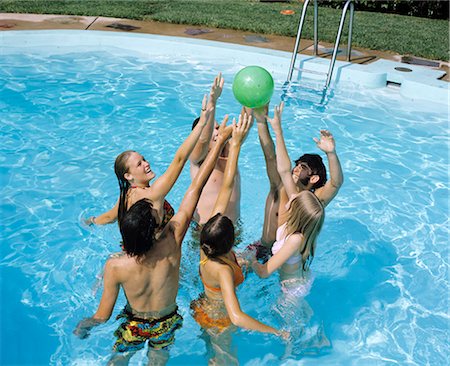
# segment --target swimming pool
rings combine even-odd
[[[1,364],[103,365],[108,358],[116,323],[112,320],[94,330],[88,340],[77,340],[71,333],[78,320],[95,312],[99,297],[97,277],[108,254],[118,250],[119,236],[116,225],[90,229],[79,223],[81,218],[110,208],[117,198],[117,185],[112,166],[116,155],[125,149],[135,149],[145,154],[158,174],[166,168],[199,111],[201,100],[218,70],[224,73],[226,84],[216,115],[237,114],[240,109],[231,92],[232,77],[243,66],[257,63],[271,71],[277,84],[272,104],[279,102],[290,56],[279,52],[206,42],[187,41],[168,37],[107,34],[100,32],[40,32],[0,32],[0,83],[1,163],[1,277],[2,303]],[[296,334],[294,343],[287,346],[272,337],[240,331],[234,335],[235,352],[242,365],[323,365],[448,364],[449,301],[448,297],[449,177],[448,105],[402,96],[398,88],[371,88],[354,85],[337,89],[324,107],[315,104],[316,93],[298,87],[298,99],[289,98],[283,118],[286,142],[291,158],[316,150],[312,139],[321,127],[333,131],[345,176],[345,183],[336,199],[330,204],[312,267],[316,279],[307,301],[314,314],[304,325],[306,304],[294,308],[282,298],[276,276],[264,281],[251,274],[237,292],[245,312],[276,326],[287,325]],[[179,306],[185,320],[172,349],[169,365],[207,364],[206,347],[197,324],[189,314],[189,304],[202,290],[197,274],[198,254],[189,234],[183,249]],[[241,205],[245,243],[256,240],[260,234],[268,183],[256,131],[252,130],[242,150],[240,161],[243,195]],[[176,208],[190,180],[186,168],[168,198]],[[145,359],[145,351],[133,357],[132,366]],[[113,317],[125,302],[120,296]],[[279,317],[279,312],[286,311],[289,319]]]

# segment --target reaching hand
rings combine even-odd
[[[316,138],[312,138],[316,143],[317,147],[321,150],[326,153],[331,153],[335,152],[335,142],[332,134],[327,130],[320,130],[320,139]]]
[[[72,333],[81,339],[86,339],[90,334],[90,330],[94,327],[104,322],[105,320],[90,318],[85,318],[79,322],[76,328]]]
[[[91,330],[93,326],[92,322],[93,323],[91,318],[87,318],[80,321],[75,329],[74,328],[73,334],[75,335],[81,339],[87,339],[90,334],[89,330]]]
[[[253,113],[256,119],[257,123],[265,123],[267,122],[266,118],[268,114],[269,103],[263,107],[259,108],[253,110]]]
[[[206,94],[205,94],[202,101],[202,107],[200,115],[200,119],[199,123],[206,125],[207,122],[212,112],[213,113],[214,111],[214,107],[209,104],[211,103],[208,103],[208,99]]]
[[[210,91],[210,102],[214,104],[216,103],[222,92],[224,83],[224,80],[221,73],[219,71],[219,73],[215,78]]]
[[[242,107],[241,114],[242,114],[246,113],[247,115],[252,116],[253,114],[253,109],[249,107],[243,106]]]
[[[255,256],[252,262],[251,261],[251,266],[254,272],[260,277],[262,277],[262,269],[263,265],[258,262]]]
[[[284,331],[282,330],[278,332],[277,335],[281,337],[284,341],[286,341],[290,340],[291,336],[290,332],[288,331]]]
[[[233,129],[234,125],[230,126],[226,126],[226,124],[228,120],[228,115],[225,115],[225,116],[218,130],[217,141],[221,144],[225,143],[230,137],[233,131]]]
[[[275,133],[280,133],[281,131],[281,117],[284,107],[284,102],[281,102],[279,106],[275,106],[274,110],[274,114],[273,118],[271,118],[267,117],[267,119],[270,123]]]
[[[87,226],[91,226],[96,224],[95,219],[97,218],[94,216],[92,216],[84,220],[84,222]]]
[[[77,327],[73,332],[73,334],[77,336],[77,337],[81,339],[85,339],[89,337],[90,333],[89,334],[89,329],[83,328],[79,326],[77,326]]]
[[[245,139],[250,129],[251,125],[252,116],[245,113],[244,115],[239,115],[238,123],[236,125],[236,121],[234,118],[233,121],[232,143],[236,145],[240,145]]]

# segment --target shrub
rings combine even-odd
[[[406,0],[355,0],[355,10],[368,11],[384,13],[392,13],[420,17],[439,19],[449,19],[449,0],[436,0],[432,1]],[[342,8],[345,1],[343,0],[318,0],[319,6],[323,6],[335,8]]]

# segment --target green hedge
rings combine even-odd
[[[370,11],[384,13],[390,13],[437,19],[449,19],[449,0],[434,0],[430,1],[408,0],[355,0],[355,9],[365,11]],[[318,0],[318,5],[335,8],[341,8],[345,2],[345,0]]]

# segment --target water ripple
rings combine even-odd
[[[291,157],[296,158],[304,152],[319,152],[312,139],[322,127],[333,132],[345,175],[345,183],[339,194],[327,209],[327,217],[313,264],[316,279],[310,294],[299,304],[282,298],[278,276],[262,281],[252,274],[237,292],[246,313],[275,326],[285,325],[282,314],[288,314],[296,338],[290,346],[264,335],[242,332],[235,334],[243,364],[323,365],[448,364],[448,302],[449,272],[448,247],[449,229],[448,206],[448,124],[446,112],[428,104],[405,100],[393,89],[367,91],[356,88],[336,91],[330,95],[326,106],[317,105],[317,93],[299,86],[288,94],[283,120],[287,147]],[[113,170],[114,158],[123,150],[134,149],[144,153],[157,174],[162,174],[169,164],[182,140],[189,134],[193,119],[198,116],[202,98],[220,67],[227,82],[217,110],[217,120],[227,113],[236,116],[240,109],[231,92],[231,80],[240,66],[217,61],[216,67],[197,61],[194,56],[181,61],[160,55],[150,62],[148,56],[134,57],[119,51],[110,50],[45,56],[37,52],[2,56],[0,72],[0,121],[2,128],[2,153],[0,158],[1,196],[1,266],[20,270],[27,278],[16,286],[18,297],[25,307],[45,309],[50,327],[60,343],[51,358],[51,365],[104,364],[108,358],[116,323],[111,321],[95,329],[95,335],[87,341],[76,340],[71,333],[78,320],[93,313],[99,300],[102,266],[110,254],[119,250],[119,234],[116,225],[88,229],[81,223],[83,218],[110,209],[117,201],[118,189]],[[241,155],[243,235],[239,249],[260,237],[264,202],[269,187],[256,130],[251,130]],[[198,246],[189,234],[184,243],[179,302],[185,323],[177,338],[172,356],[205,361],[206,350],[199,327],[189,315],[189,304],[203,288],[198,277]],[[190,180],[186,168],[168,197],[176,208]],[[282,92],[282,82],[277,80],[273,103],[278,103]],[[113,317],[126,300],[120,296]],[[135,357],[140,361],[146,358],[144,352]]]

